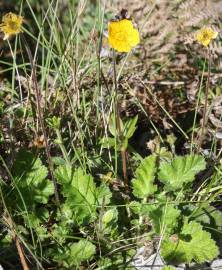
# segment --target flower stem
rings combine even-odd
[[[118,104],[118,87],[117,82],[116,63],[116,57],[114,49],[113,51],[113,73],[114,79],[115,97],[115,105],[116,121],[116,125],[118,142],[120,142],[121,144],[122,138],[122,134],[120,122],[120,116]],[[121,147],[120,151],[121,153],[122,163],[122,167],[124,182],[125,190],[128,194],[129,190],[128,180],[127,171],[127,158],[126,151],[125,147]]]
[[[203,119],[202,123],[200,139],[198,145],[198,151],[199,151],[204,138],[205,132],[205,128],[207,124],[208,120],[207,113],[208,99],[210,83],[210,79],[211,65],[211,53],[209,47],[207,51],[208,57],[208,72],[206,85],[205,92],[205,98],[203,114]]]

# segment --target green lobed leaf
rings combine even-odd
[[[99,222],[99,227],[103,234],[114,234],[116,232],[118,216],[118,212],[116,208],[117,207],[113,207],[113,208],[108,210],[102,215],[101,222]]]
[[[208,202],[204,202],[206,203],[200,203],[200,205],[186,204],[183,208],[183,214],[187,216],[188,216],[189,220],[193,220],[199,223],[205,227],[206,227],[206,230],[210,232],[213,238],[217,240],[222,239],[222,233],[221,235],[222,227],[222,212],[214,207],[210,206]]]
[[[61,210],[58,210],[57,212],[56,219],[56,223],[54,223],[51,229],[51,234],[55,240],[59,242],[61,244],[65,243],[67,240],[67,235],[68,237],[72,233],[75,221],[73,212],[68,205],[64,203],[64,204],[61,205]]]
[[[17,186],[20,191],[25,202],[27,207],[32,207],[36,203],[41,203],[46,204],[49,198],[54,192],[53,183],[46,178],[48,174],[47,168],[42,164],[41,160],[30,152],[23,150],[17,154],[15,162],[12,169],[13,176],[15,180]],[[21,199],[19,195],[17,195],[18,203],[21,204]]]
[[[165,188],[169,191],[174,191],[182,188],[184,184],[194,181],[195,177],[195,175],[206,168],[206,163],[203,157],[199,155],[188,155],[181,157],[176,157],[171,163],[165,162],[167,161],[161,162],[158,176],[160,181],[165,184]]]
[[[52,157],[52,161],[55,165],[59,166],[60,165],[65,165],[66,162],[63,158],[59,157]]]
[[[57,250],[55,249],[49,249],[48,252],[49,256],[53,256],[54,261],[61,263],[61,261],[64,267],[70,269],[70,267],[75,266],[79,266],[81,262],[83,262],[92,258],[96,251],[96,247],[89,241],[85,239],[81,239],[79,242],[73,243],[68,244],[63,246],[58,246]]]
[[[118,213],[116,209],[116,208],[108,210],[104,213],[104,214],[102,218],[102,222],[105,224],[106,224],[110,223],[113,219],[117,217]]]
[[[75,243],[70,246],[70,261],[69,265],[78,265],[83,261],[91,259],[94,254],[95,254],[96,248],[92,243],[87,240],[81,240],[77,243]]]
[[[132,212],[137,215],[141,215],[141,213],[142,207],[143,207],[141,203],[137,201],[133,201],[131,202],[130,202],[129,206]]]
[[[62,165],[58,167],[57,167],[55,171],[55,176],[58,182],[61,184],[62,188],[62,192],[65,197],[68,195],[68,191],[66,194],[66,188],[71,186],[73,178],[74,171],[73,170],[71,166],[67,165]]]
[[[17,181],[20,186],[26,186],[36,182],[41,183],[43,179],[47,177],[48,173],[47,168],[43,165],[42,164],[41,160],[36,156],[35,156],[30,152],[23,150],[21,150],[16,156],[15,162],[12,169],[13,175],[14,177]]]
[[[178,224],[178,218],[180,217],[181,211],[171,204],[164,204],[166,205],[161,204],[162,205],[158,204],[154,205],[147,205],[143,206],[142,211],[143,215],[147,214],[152,221],[152,224],[154,228],[156,233],[159,234],[161,233],[161,229],[164,225],[164,234],[168,234],[173,232],[177,226]]]
[[[156,168],[156,157],[152,155],[143,160],[140,165],[137,169],[135,175],[135,179],[132,180],[133,195],[139,198],[145,198],[150,195],[155,194],[153,193],[157,190],[157,186],[154,183]]]
[[[89,204],[94,204],[95,202],[96,187],[92,176],[88,174],[85,173],[81,168],[74,170],[71,166],[67,165],[63,166],[59,166],[56,170],[55,173],[56,178],[58,181],[62,186],[62,192],[65,197],[69,197],[73,192],[77,192],[89,202]]]
[[[108,205],[110,202],[112,195],[112,194],[108,186],[104,183],[102,183],[98,188],[97,186],[96,193],[96,202],[97,204],[102,206],[103,205]]]
[[[53,195],[54,191],[54,187],[52,182],[47,179],[43,179],[41,183],[35,184],[33,186],[32,190],[33,198],[36,202],[45,204],[47,203],[50,196]]]
[[[198,263],[202,263],[209,260],[210,261],[217,257],[219,254],[219,250],[215,242],[211,237],[210,233],[209,233],[202,229],[202,226],[198,223],[194,221],[189,222],[191,223],[187,223],[183,226],[181,234],[179,236],[173,235],[169,238],[163,240],[161,248],[161,254],[167,262],[180,263],[189,263],[193,260]]]
[[[67,166],[61,166],[56,169],[55,174],[56,178],[61,185],[63,195],[67,198],[65,203],[72,209],[74,216],[74,220],[79,224],[86,222],[95,218],[96,214],[96,209],[97,195],[98,191],[97,190],[92,176],[86,173],[80,168],[74,171],[71,166],[65,165]]]
[[[221,231],[222,225],[222,212],[214,207],[212,206],[207,206],[202,208],[201,208],[199,212],[195,213],[192,217],[193,218],[200,223],[204,224],[204,225],[218,230]]]

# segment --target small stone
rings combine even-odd
[[[176,267],[174,268],[177,270],[185,270],[186,269],[186,265],[185,264],[181,264]]]
[[[214,260],[211,264],[211,269],[214,270],[222,270],[222,259],[218,259]]]
[[[132,264],[136,269],[141,270],[162,270],[163,266],[165,265],[164,262],[159,253],[152,254],[148,259],[145,259],[141,254],[142,249],[139,249],[136,256],[134,258],[134,262],[133,260]]]

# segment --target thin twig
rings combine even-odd
[[[53,165],[49,147],[48,142],[45,126],[43,118],[43,113],[41,107],[41,91],[40,91],[37,79],[35,63],[34,63],[31,51],[26,41],[26,40],[22,33],[21,36],[23,41],[28,55],[32,70],[32,78],[34,85],[34,87],[36,92],[36,96],[37,106],[38,116],[41,128],[43,133],[45,144],[46,153],[50,172],[51,178],[53,182],[55,194],[55,197],[57,205],[59,206],[60,202],[59,200],[59,196],[58,192],[57,185],[53,172]]]
[[[20,259],[23,269],[24,270],[29,270],[29,268],[26,261],[23,250],[18,239],[16,235],[15,234],[14,238],[16,246]]]
[[[120,141],[121,141],[122,134],[121,133],[120,116],[118,104],[118,87],[117,83],[116,64],[116,59],[115,52],[113,49],[113,71],[114,79],[115,97],[115,104],[116,120],[117,136]],[[126,192],[128,193],[129,191],[128,179],[127,170],[127,166],[126,149],[123,147],[122,146],[120,150],[121,152],[122,164],[122,168],[124,180],[124,184]]]
[[[17,236],[13,225],[13,222],[10,216],[8,214],[8,217],[5,217],[4,215],[4,219],[6,223],[9,227],[11,231],[12,237],[12,238],[15,242],[16,247],[20,258],[21,264],[23,268],[23,270],[29,270],[29,267],[26,261],[26,258],[25,258],[23,249]]]
[[[21,246],[18,238],[17,237],[16,233],[14,229],[14,224],[8,209],[5,202],[2,191],[1,187],[0,189],[0,194],[1,200],[5,210],[5,215],[3,215],[3,220],[5,220],[6,224],[9,226],[12,233],[12,237],[15,242],[16,246],[20,259],[23,269],[24,270],[29,270],[28,263],[27,265],[23,250]]]

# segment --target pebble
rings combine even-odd
[[[222,270],[222,259],[218,259],[214,260],[211,264],[211,269],[214,270]]]
[[[134,257],[132,264],[137,270],[162,270],[163,266],[166,265],[159,253],[155,253],[150,256],[146,259],[143,255],[146,248],[142,247],[137,250],[137,254]],[[204,265],[199,265],[194,263],[190,264],[189,269],[192,270],[208,269],[211,270],[222,270],[222,259],[216,259],[211,263],[210,268],[208,268],[203,264]],[[173,267],[177,270],[186,270],[186,266],[185,264],[181,264]]]

